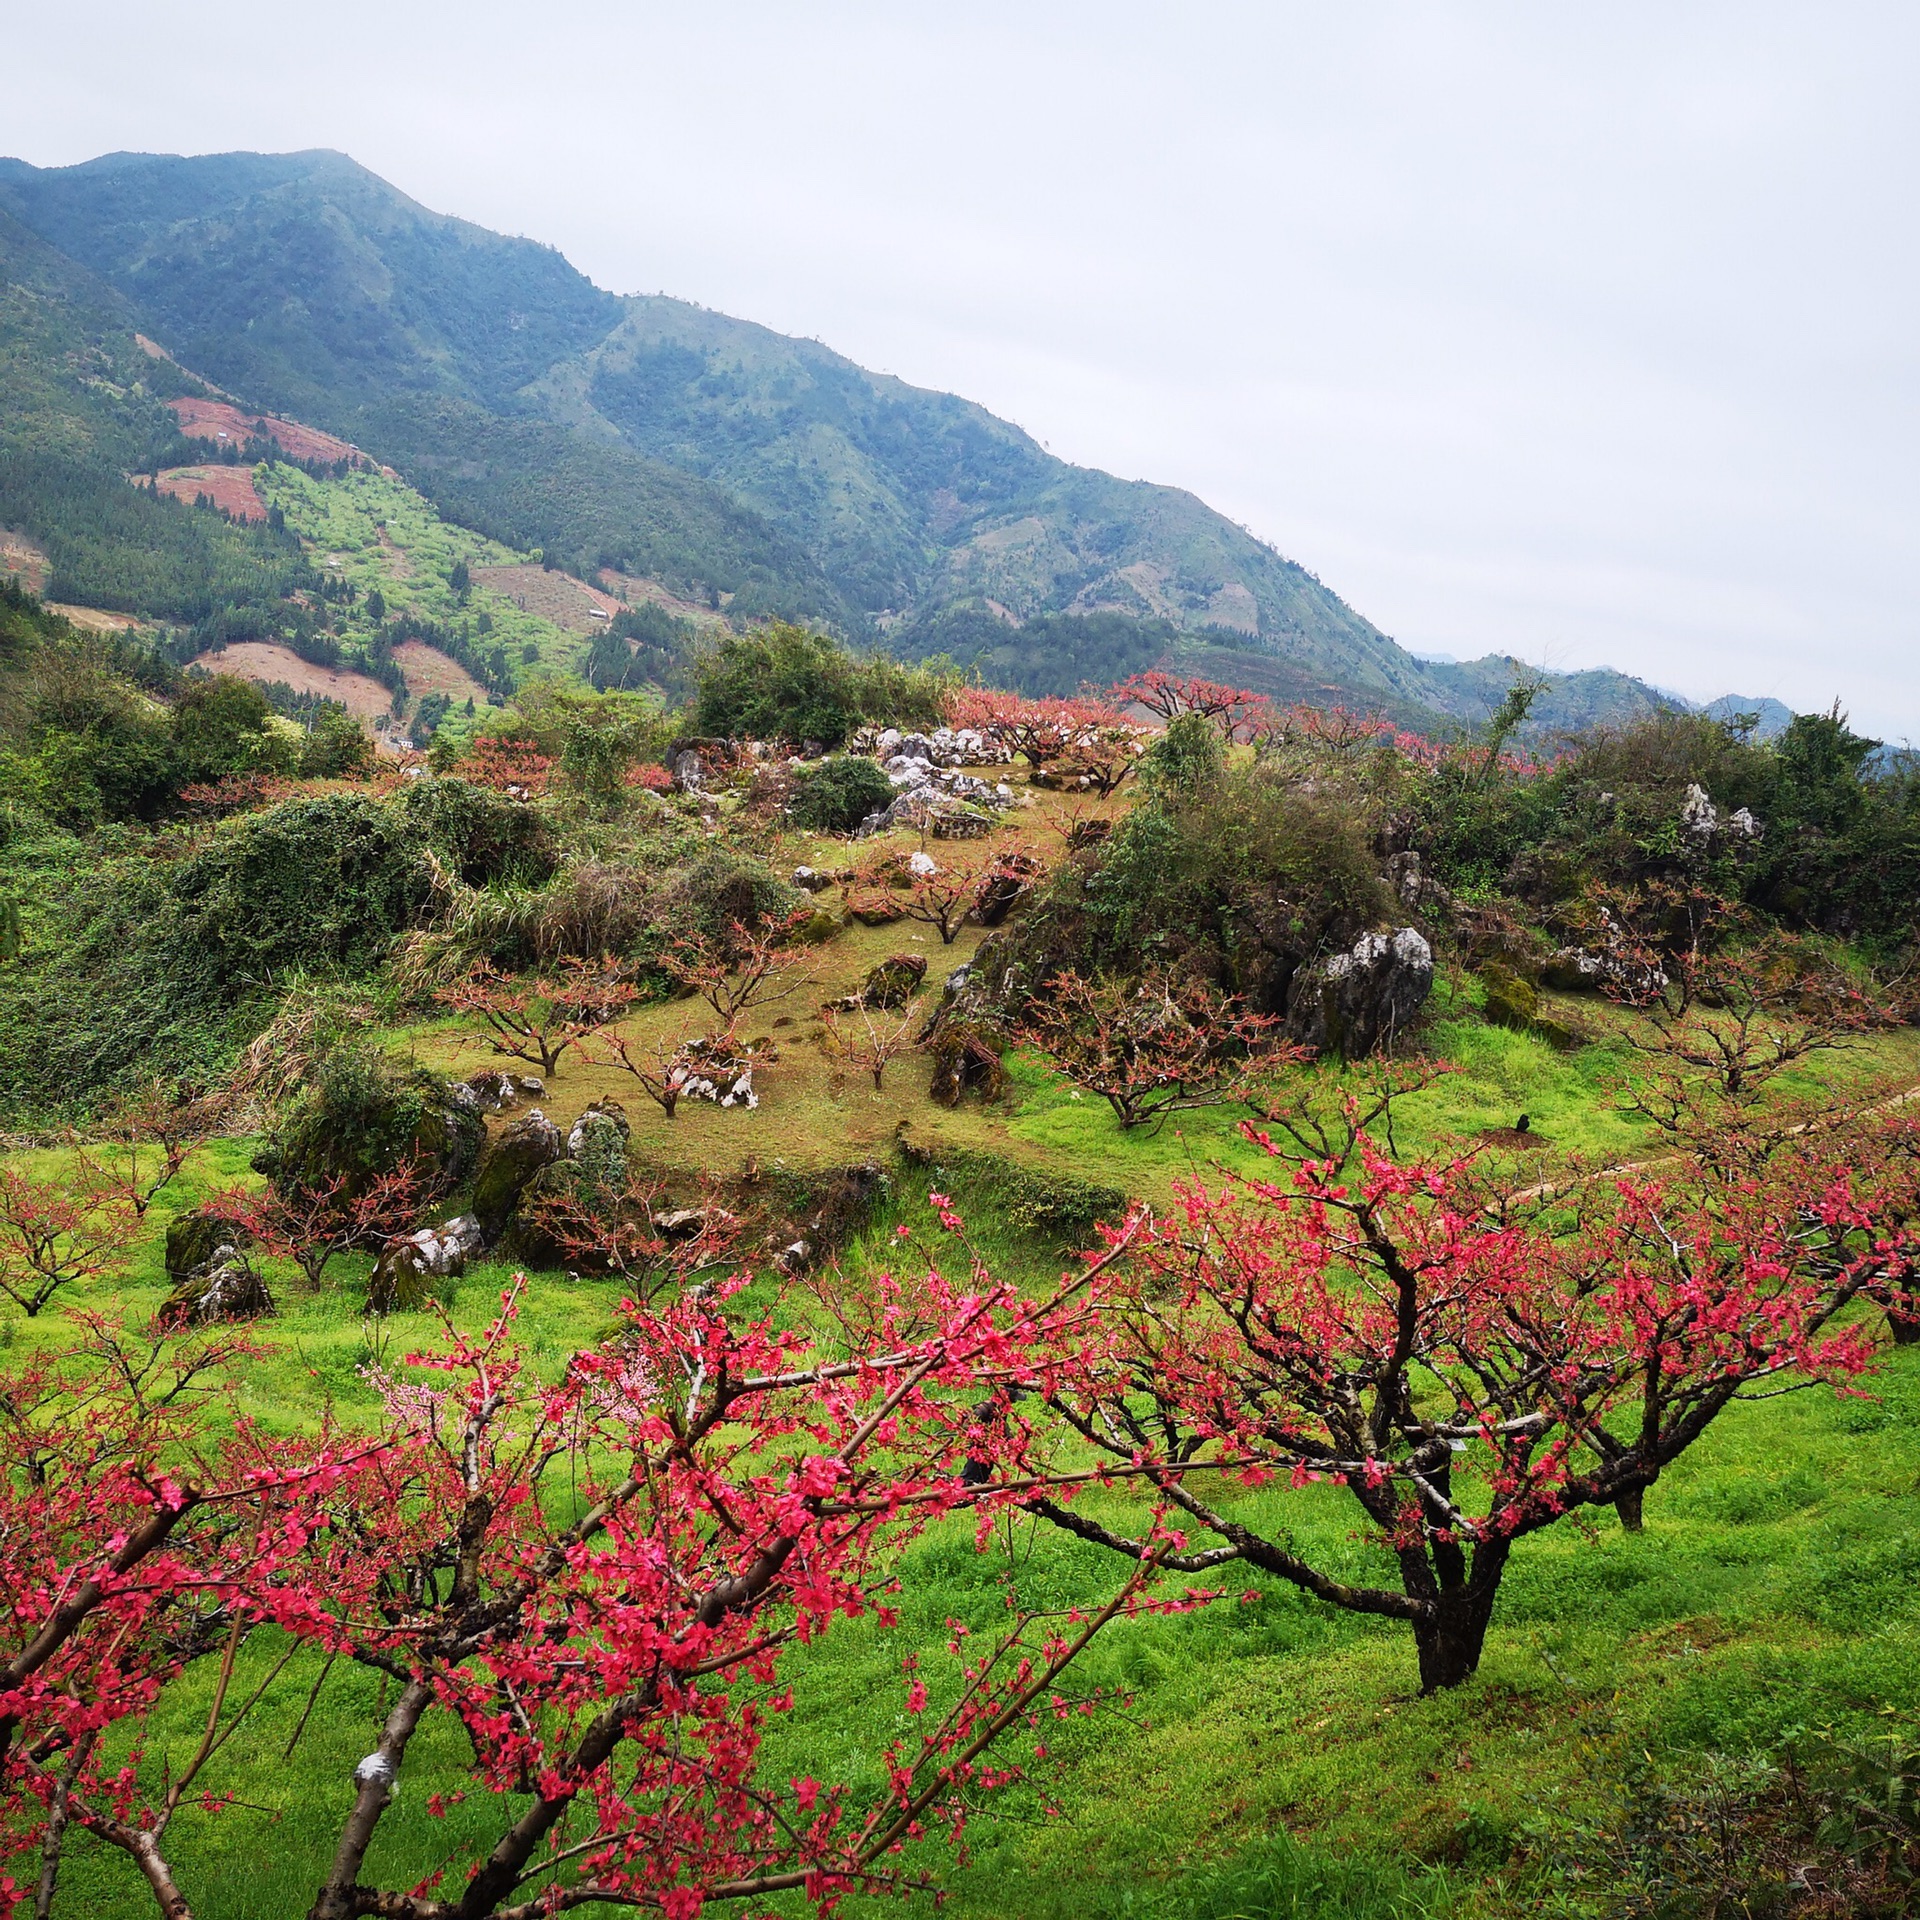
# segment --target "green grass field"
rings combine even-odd
[[[1636,1755],[1681,1778],[1788,1743],[1802,1727],[1869,1728],[1883,1709],[1920,1705],[1920,1347],[1891,1353],[1864,1397],[1815,1390],[1733,1410],[1651,1492],[1644,1535],[1626,1535],[1611,1512],[1575,1516],[1519,1545],[1478,1676],[1458,1691],[1422,1699],[1406,1630],[1330,1609],[1273,1580],[1228,1568],[1226,1597],[1192,1613],[1111,1626],[1075,1673],[1104,1703],[1049,1730],[1047,1762],[980,1813],[962,1858],[930,1844],[908,1863],[934,1868],[963,1920],[1374,1920],[1585,1912],[1583,1891],[1546,1866],[1568,1821],[1605,1814]],[[888,1196],[839,1258],[836,1284],[853,1289],[889,1257],[897,1226],[936,1239],[926,1188],[952,1190],[995,1271],[1044,1279],[1071,1251],[1021,1222],[1009,1199],[1022,1172],[1113,1186],[1161,1202],[1176,1182],[1262,1164],[1241,1130],[1246,1108],[1220,1107],[1129,1134],[1031,1057],[1015,1056],[1006,1098],[944,1112],[928,1103],[925,1059],[895,1062],[880,1093],[825,1053],[816,1009],[894,952],[924,954],[929,995],[983,938],[971,927],[951,945],[907,922],[849,929],[817,950],[818,978],[753,1021],[779,1044],[753,1114],[688,1103],[671,1123],[608,1067],[566,1060],[542,1104],[563,1127],[593,1098],[623,1097],[638,1158],[675,1174],[818,1170],[872,1157],[889,1169]],[[991,1632],[1013,1592],[1029,1607],[1098,1604],[1118,1582],[1115,1561],[1032,1522],[1009,1523],[980,1551],[970,1523],[950,1522],[905,1550],[898,1625],[848,1622],[793,1658],[798,1706],[773,1720],[765,1756],[770,1779],[806,1772],[873,1793],[885,1744],[905,1731],[903,1661],[924,1653],[930,1689],[954,1682],[944,1649],[949,1619]],[[380,1679],[300,1653],[207,1780],[247,1804],[183,1813],[169,1846],[200,1920],[277,1920],[306,1911],[385,1701]],[[1569,1054],[1482,1021],[1472,980],[1442,975],[1420,1044],[1450,1070],[1398,1104],[1394,1138],[1401,1154],[1461,1149],[1526,1112],[1541,1148],[1513,1162],[1516,1179],[1635,1160],[1660,1149],[1616,1099],[1630,1057],[1588,1001],[1593,1042]],[[364,1317],[365,1258],[341,1258],[316,1294],[275,1268],[279,1313],[254,1329],[264,1352],[241,1371],[235,1406],[271,1431],[299,1432],[327,1405],[347,1424],[371,1423],[380,1407],[364,1369],[432,1335],[424,1317]],[[430,1875],[485,1831],[485,1794],[436,1820],[426,1801],[466,1782],[466,1750],[443,1726],[413,1748],[400,1807],[382,1824],[368,1874],[385,1885]],[[167,1290],[160,1244],[169,1215],[250,1174],[251,1141],[222,1139],[198,1155],[154,1211],[128,1271],[65,1302],[148,1318]],[[1216,1495],[1307,1544],[1321,1563],[1392,1582],[1391,1565],[1331,1489]],[[550,1370],[614,1325],[618,1297],[610,1281],[530,1275],[520,1326],[536,1368]],[[153,1909],[127,1859],[77,1835],[55,1910],[62,1920],[135,1920]],[[1804,1068],[1790,1092],[1909,1086],[1920,1080],[1920,1041],[1904,1030]],[[495,1059],[474,1027],[431,1018],[378,1036],[438,1070],[466,1073]],[[186,1753],[198,1739],[212,1674],[196,1669],[149,1733],[149,1754]],[[444,1284],[443,1306],[462,1327],[490,1319],[512,1270],[495,1261]],[[0,1319],[0,1346],[66,1342],[71,1326],[59,1311]],[[845,847],[793,838],[773,863],[843,864]],[[635,1034],[684,1021],[686,1002],[634,1013]],[[248,1643],[246,1670],[263,1675],[281,1651],[265,1633]],[[1299,1067],[1291,1085],[1337,1094],[1339,1073]],[[361,492],[398,511],[364,476],[315,492]],[[61,1164],[51,1148],[16,1157],[41,1174]]]

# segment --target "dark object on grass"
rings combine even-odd
[[[1516,1152],[1542,1151],[1549,1143],[1545,1138],[1528,1127],[1494,1127],[1481,1130],[1477,1137],[1486,1146]]]
[[[1015,905],[1031,892],[1042,872],[1041,862],[1031,856],[1017,851],[1003,854],[982,877],[975,903],[975,916],[984,927],[997,927],[1003,923]]]
[[[471,1207],[488,1242],[498,1239],[511,1219],[527,1186],[541,1170],[562,1156],[563,1146],[560,1134],[537,1107],[502,1132],[489,1146],[475,1180]]]
[[[975,1021],[949,1020],[941,1022],[927,1046],[933,1065],[929,1093],[935,1103],[949,1108],[957,1105],[964,1094],[973,1092],[990,1101],[1003,1090],[1007,1077],[1002,1061],[1003,1040],[994,1028]]]
[[[253,1319],[273,1312],[273,1300],[265,1282],[234,1244],[222,1244],[212,1249],[206,1260],[180,1279],[157,1315],[159,1325],[172,1330]]]
[[[859,993],[848,997],[845,1010],[894,1010],[903,1006],[919,988],[927,972],[927,960],[921,955],[896,954],[879,963],[871,969]]]

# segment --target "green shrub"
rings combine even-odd
[[[373,741],[355,715],[330,702],[322,705],[302,748],[298,771],[305,778],[360,778],[371,772],[374,761]]]
[[[938,672],[879,657],[857,658],[826,636],[782,621],[750,633],[730,634],[698,665],[696,725],[707,736],[819,742],[830,749],[843,744],[849,732],[865,721],[930,727],[941,722],[948,679]]]
[[[736,939],[736,925],[755,931],[763,921],[784,919],[806,902],[799,890],[777,878],[763,862],[723,846],[716,846],[685,871],[674,891],[667,933],[671,936],[697,934],[725,947]]]
[[[190,680],[182,690],[172,712],[172,734],[180,781],[184,783],[214,781],[233,775],[257,772],[288,774],[295,772],[301,752],[297,743],[274,727],[272,709],[257,685],[230,674]]]
[[[471,1172],[485,1135],[479,1113],[454,1103],[446,1081],[399,1061],[376,1047],[349,1038],[324,1055],[304,1095],[284,1114],[252,1164],[284,1192],[293,1193],[341,1175],[355,1192],[383,1175],[411,1165],[422,1175],[428,1192],[445,1189]]]
[[[1064,968],[1126,977],[1156,966],[1196,972],[1268,1011],[1281,1011],[1294,972],[1318,953],[1380,923],[1393,910],[1364,821],[1337,795],[1306,794],[1256,768],[1231,767],[1187,802],[1147,800],[1095,852],[1063,866],[1032,903],[997,964],[1014,971],[1016,991],[1033,992],[1048,975]]]
[[[886,773],[872,760],[857,756],[834,756],[803,774],[796,783],[790,812],[797,823],[824,832],[843,834],[854,832],[869,814],[889,807],[896,793]]]
[[[421,839],[403,809],[356,793],[292,801],[226,824],[176,872],[167,888],[178,910],[181,939],[217,980],[264,981],[290,973],[361,974],[381,965],[395,936],[415,920],[430,896],[430,877]]]
[[[398,805],[407,824],[439,852],[466,885],[481,886],[504,883],[526,886],[542,885],[554,872],[558,861],[552,831],[544,817],[532,807],[456,777],[415,780],[402,789]]]

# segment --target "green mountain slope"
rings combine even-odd
[[[401,467],[441,504],[514,541],[650,569],[670,554],[699,555],[712,586],[825,614],[837,595],[845,621],[991,603],[1014,615],[1103,610],[1237,632],[1257,649],[1296,654],[1358,685],[1426,698],[1425,670],[1310,576],[1188,495],[1071,467],[980,407],[874,375],[823,348],[667,299],[617,301],[548,249],[432,214],[340,154],[179,157],[119,154],[63,170],[0,162],[0,204],[125,295],[171,351],[246,398],[347,435]],[[548,423],[504,461],[487,446],[500,418]],[[687,492],[688,481],[708,482],[727,502]]]
[[[1492,711],[1514,668],[1500,656],[1458,665],[1414,658],[1309,573],[1187,493],[1069,465],[978,405],[870,372],[825,347],[664,297],[621,299],[598,288],[553,249],[431,212],[342,154],[115,155],[56,170],[0,159],[0,205],[183,360],[252,404],[297,416],[355,441],[396,467],[450,518],[587,575],[608,565],[745,616],[780,612],[827,623],[858,639],[893,633],[908,652],[969,614],[972,654],[1035,689],[1101,655],[1088,678],[1109,677],[1164,649],[1168,633],[1272,663],[1275,682],[1327,688],[1344,701],[1473,719]],[[1560,676],[1543,710],[1557,727],[1631,716],[1665,698],[1619,674]],[[1051,616],[1105,616],[1069,636]]]
[[[222,605],[271,603],[305,575],[296,544],[262,526],[243,527],[127,484],[126,473],[149,470],[178,437],[163,397],[191,390],[194,383],[141,348],[135,336],[135,315],[126,300],[0,211],[0,525],[30,535],[51,559],[51,597],[157,617],[195,621]]]
[[[117,291],[145,329],[179,357],[252,404],[309,421],[365,446],[413,477],[446,512],[516,547],[540,546],[583,573],[604,565],[660,576],[676,587],[745,595],[754,609],[841,619],[839,597],[802,548],[737,501],[677,468],[541,419],[512,396],[564,354],[597,340],[619,321],[621,307],[551,249],[431,213],[341,155],[320,151],[290,155],[161,156],[118,154],[62,170],[0,160],[0,205]]]
[[[551,414],[601,429],[729,488],[803,542],[852,603],[872,614],[930,614],[969,605],[1021,622],[1042,614],[1110,612],[1235,635],[1258,649],[1301,656],[1347,683],[1431,701],[1427,670],[1306,572],[1186,493],[1068,465],[978,405],[869,372],[826,348],[665,297],[629,299],[622,324],[594,348],[555,367],[534,390]]]

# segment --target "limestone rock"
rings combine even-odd
[[[178,1285],[215,1258],[217,1248],[230,1252],[250,1245],[251,1237],[244,1229],[206,1209],[195,1209],[175,1216],[168,1224],[165,1239],[164,1263],[167,1276]]]
[[[1291,984],[1286,1025],[1289,1037],[1300,1044],[1350,1059],[1362,1058],[1394,1039],[1411,1021],[1431,991],[1434,969],[1432,951],[1426,939],[1411,926],[1391,932],[1362,934],[1350,949],[1305,969]]]
[[[380,1314],[417,1308],[426,1300],[430,1279],[458,1275],[485,1244],[481,1223],[473,1214],[458,1215],[438,1228],[424,1228],[391,1241],[381,1255],[368,1282],[367,1311]]]
[[[579,1184],[602,1195],[617,1195],[625,1190],[628,1178],[627,1146],[632,1127],[618,1101],[607,1099],[595,1102],[583,1111],[567,1134],[566,1155],[578,1170]]]
[[[156,1317],[161,1325],[172,1329],[259,1318],[273,1312],[273,1299],[263,1279],[234,1244],[212,1247],[206,1260],[181,1276]]]

